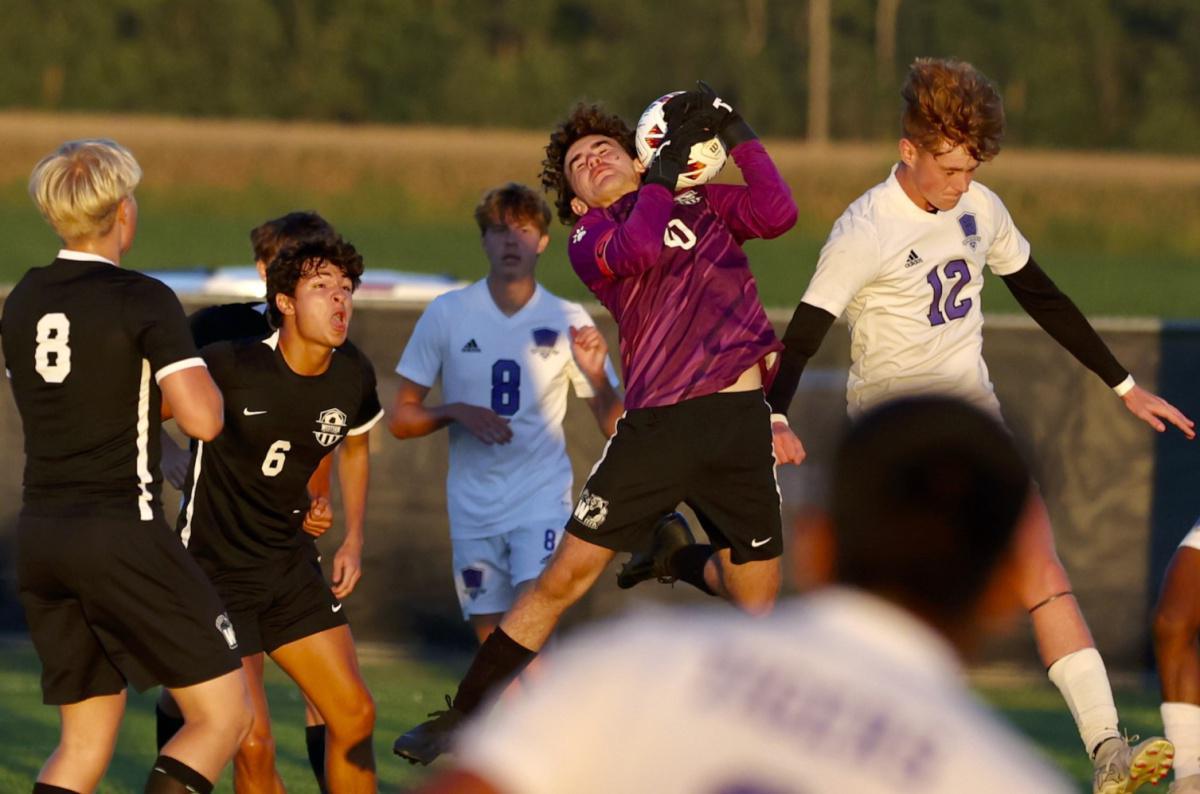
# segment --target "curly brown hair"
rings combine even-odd
[[[917,58],[911,65],[901,92],[905,107],[902,118],[902,134],[923,150],[938,154],[947,149],[962,145],[972,158],[980,162],[988,161],[999,153],[1005,125],[1003,102],[996,85],[969,63],[954,59]]]
[[[544,192],[554,194],[558,217],[562,223],[569,225],[579,219],[569,204],[575,195],[567,179],[565,171],[565,160],[568,149],[577,141],[589,135],[602,135],[612,138],[620,144],[631,157],[636,157],[633,131],[626,122],[617,115],[606,112],[600,104],[580,102],[554,130],[546,147],[540,179]]]
[[[266,280],[267,292],[266,299],[271,326],[275,328],[281,328],[283,316],[277,305],[276,296],[282,294],[294,297],[297,285],[303,279],[313,275],[326,263],[340,269],[351,281],[353,290],[358,288],[364,268],[362,257],[351,243],[338,236],[332,239],[311,241],[285,246],[268,264]]]

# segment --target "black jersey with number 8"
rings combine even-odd
[[[181,369],[200,364],[181,305],[173,292],[159,281],[87,254],[64,251],[51,265],[29,270],[6,299],[0,327],[4,358],[25,433],[24,505],[27,511],[41,515],[81,515],[148,520],[162,517],[159,461],[161,412],[159,380]]]

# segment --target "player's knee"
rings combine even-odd
[[[338,712],[327,720],[327,730],[344,740],[355,740],[372,734],[375,726],[376,714],[375,702],[364,686],[355,696],[339,702]]]
[[[82,771],[95,769],[102,773],[103,769],[107,766],[114,747],[115,742],[97,741],[97,737],[75,734],[61,736],[56,755],[65,768]]]
[[[1198,627],[1191,610],[1180,608],[1165,598],[1156,607],[1153,618],[1152,629],[1156,648],[1163,649],[1185,644],[1190,644],[1197,633]]]
[[[242,767],[250,769],[258,769],[272,765],[275,757],[275,741],[268,725],[253,723],[244,734],[237,751],[237,761]]]

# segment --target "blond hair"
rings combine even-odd
[[[903,135],[923,150],[939,155],[942,149],[963,146],[971,157],[980,162],[988,161],[999,153],[1004,132],[1005,119],[1002,99],[995,85],[969,63],[953,59],[918,58],[912,64],[900,93],[906,104],[902,119]]]
[[[29,183],[29,193],[39,211],[63,240],[70,241],[102,236],[110,231],[115,221],[120,201],[132,195],[142,176],[142,169],[129,151],[115,142],[106,139],[68,141],[41,160],[32,171]]]

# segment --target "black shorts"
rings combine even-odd
[[[286,559],[260,569],[217,572],[211,579],[228,610],[238,637],[238,653],[246,657],[261,652],[269,653],[281,646],[328,629],[348,624],[342,605],[334,596],[313,556],[314,545],[305,543]]]
[[[783,552],[779,489],[777,485],[769,409],[760,390],[714,394],[663,407],[628,410],[622,418],[586,484],[566,528],[573,536],[616,551],[638,551],[647,548],[655,521],[682,502],[692,507],[714,546],[730,549],[734,563],[778,558]]]
[[[43,700],[46,704],[61,705],[122,691],[128,682],[140,691],[156,684],[177,687],[195,685],[240,668],[231,622],[211,583],[165,522],[99,518],[64,518],[21,514],[18,523],[18,592],[42,667]]]

